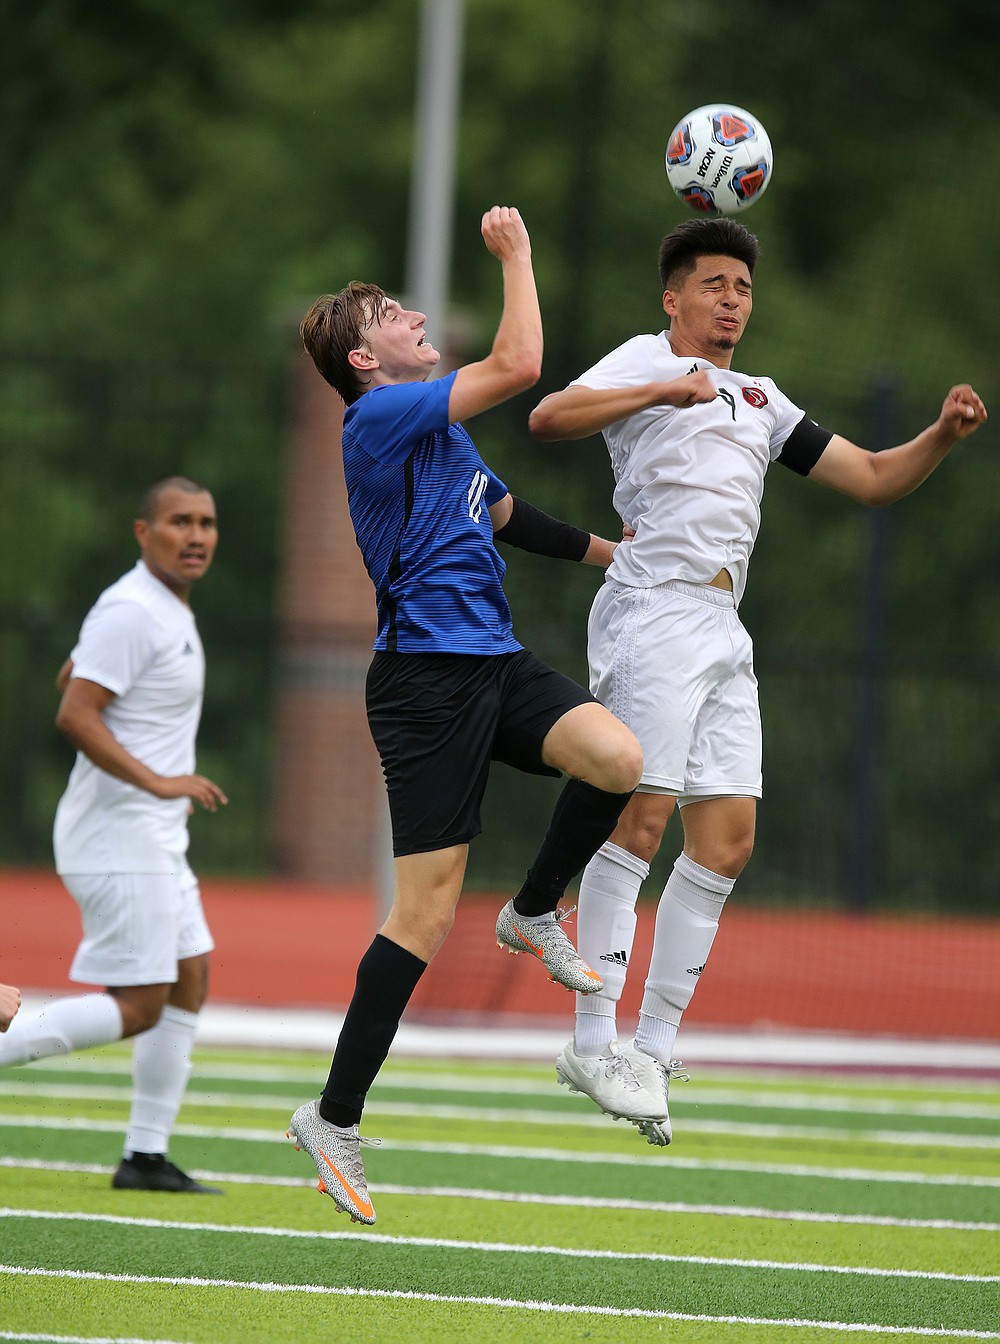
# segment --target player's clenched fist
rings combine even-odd
[[[668,382],[664,386],[663,403],[680,408],[709,403],[717,397],[718,391],[706,371],[699,370]]]
[[[18,988],[0,983],[0,1031],[6,1031],[20,1006],[21,997]]]
[[[481,229],[484,241],[489,251],[500,260],[522,253],[530,256],[530,240],[525,226],[517,208],[502,206],[494,206],[483,215]]]
[[[976,392],[967,384],[961,384],[952,388],[945,398],[940,419],[942,426],[957,438],[964,438],[971,434],[988,418],[984,404]]]

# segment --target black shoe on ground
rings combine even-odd
[[[140,1154],[129,1158],[123,1158],[112,1179],[112,1188],[145,1191],[221,1195],[223,1190],[203,1184],[185,1173],[163,1155]]]

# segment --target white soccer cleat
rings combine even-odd
[[[610,1043],[605,1054],[599,1057],[580,1056],[572,1039],[559,1054],[556,1064],[557,1079],[572,1091],[585,1094],[605,1113],[616,1119],[626,1119],[633,1123],[667,1124],[666,1096],[654,1060],[649,1056],[623,1052],[615,1042]]]
[[[656,1077],[655,1085],[662,1098],[662,1118],[638,1119],[633,1121],[651,1146],[668,1146],[672,1140],[672,1131],[668,1109],[668,1093],[670,1080],[689,1081],[691,1075],[683,1068],[682,1061],[676,1059],[664,1064],[639,1049],[634,1040],[624,1049],[624,1053],[635,1070],[648,1078],[650,1065]]]

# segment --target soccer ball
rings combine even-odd
[[[667,178],[675,194],[691,209],[707,215],[731,215],[743,210],[760,198],[771,180],[773,158],[770,140],[759,120],[742,108],[724,104],[709,104],[692,111],[680,121],[671,134],[665,156]]]

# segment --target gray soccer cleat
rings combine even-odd
[[[361,1143],[375,1144],[378,1140],[361,1139],[357,1125],[346,1128],[337,1127],[323,1119],[319,1113],[319,1101],[312,1101],[298,1108],[291,1118],[286,1136],[295,1140],[296,1151],[305,1150],[315,1163],[319,1177],[318,1189],[332,1198],[338,1209],[348,1213],[353,1221],[372,1225],[377,1219],[369,1197],[360,1151]]]
[[[587,994],[600,991],[603,987],[602,979],[582,958],[559,926],[560,921],[566,919],[575,907],[562,911],[556,911],[543,920],[527,919],[517,914],[511,900],[501,911],[497,921],[496,934],[498,948],[506,946],[510,953],[529,952],[540,960],[546,969],[550,980],[578,993]]]
[[[626,1056],[637,1070],[653,1065],[662,1099],[663,1118],[647,1120],[639,1119],[634,1122],[649,1144],[655,1146],[668,1146],[673,1136],[667,1107],[669,1084],[672,1079],[679,1081],[690,1081],[690,1075],[683,1067],[682,1061],[674,1059],[665,1065],[639,1049],[633,1040],[625,1049]]]
[[[626,1119],[632,1122],[664,1123],[667,1119],[666,1100],[654,1060],[646,1054],[636,1059],[634,1054],[624,1054],[615,1041],[610,1043],[605,1054],[599,1057],[580,1056],[572,1039],[560,1053],[556,1062],[556,1072],[559,1083],[568,1086],[571,1092],[585,1094],[606,1114],[616,1120]]]

